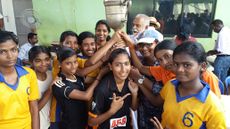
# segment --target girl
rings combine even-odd
[[[110,28],[106,20],[99,20],[96,24],[95,30],[96,40],[98,47],[98,49],[105,45],[107,41],[111,40],[110,39],[109,32],[110,34]]]
[[[132,81],[128,81],[128,77],[131,67],[129,56],[126,50],[124,49],[119,48],[119,49],[114,50],[111,54],[109,58],[109,65],[110,69],[112,72],[107,75],[100,83],[96,91],[95,90],[94,99],[92,105],[92,109],[90,113],[89,122],[90,125],[99,125],[98,129],[107,129],[112,128],[121,129],[131,129],[130,116],[130,107],[134,110],[136,110],[137,106],[137,98],[138,86]],[[131,96],[127,96],[130,94],[131,92]]]
[[[0,128],[2,129],[6,128],[15,129],[39,129],[39,115],[37,101],[39,97],[38,86],[36,79],[36,75],[33,70],[29,68],[16,65],[18,54],[18,39],[12,32],[4,31],[0,31],[0,85],[1,89],[0,92]]]
[[[123,38],[126,42],[127,45],[129,46],[132,59],[133,63],[134,61],[134,66],[142,73],[149,76],[153,76],[156,80],[157,81],[162,81],[163,83],[164,84],[170,80],[175,78],[175,74],[172,57],[173,53],[173,51],[176,47],[176,45],[173,41],[169,40],[165,40],[160,43],[156,46],[154,50],[154,54],[157,59],[159,62],[160,66],[145,66],[141,63],[136,54],[135,49],[133,45],[132,41],[126,34],[122,33],[120,33]],[[203,70],[201,74],[201,79],[209,84],[212,91],[219,97],[221,95],[219,87],[219,80],[213,73],[206,70]],[[152,86],[151,82],[143,81],[148,87],[149,90],[152,90]],[[132,74],[133,77],[131,78],[136,78],[133,80],[137,80],[140,79],[140,76],[136,76],[134,77],[135,74]],[[195,42],[187,41],[190,43],[194,43]]]
[[[225,129],[226,125],[225,118],[223,110],[220,105],[221,105],[219,100],[213,93],[210,89],[207,83],[200,80],[200,72],[205,69],[206,59],[206,54],[201,44],[197,43],[183,43],[175,49],[173,56],[174,63],[175,69],[176,79],[169,81],[163,88],[160,93],[160,96],[152,96],[152,98],[155,102],[155,106],[164,103],[164,111],[162,117],[162,124],[163,128],[167,127],[171,129],[187,128],[191,128],[198,129],[196,128],[219,129]]]
[[[61,106],[62,112],[61,121],[59,127],[61,129],[85,129],[87,125],[88,114],[87,111],[87,102],[91,99],[94,89],[97,85],[100,79],[104,72],[100,72],[95,81],[89,86],[87,90],[86,90],[81,78],[76,76],[75,75],[78,66],[76,53],[73,49],[69,48],[64,48],[60,51],[58,59],[61,67],[59,74],[60,80],[56,81],[52,88],[53,92],[58,104],[59,105]]]
[[[52,72],[49,70],[48,69],[50,65],[51,61],[51,55],[49,51],[46,47],[40,46],[35,46],[31,48],[29,52],[29,60],[31,64],[32,69],[34,70],[37,76],[38,83],[40,94],[40,100],[38,101],[38,105],[40,120],[40,129],[48,129],[50,125],[49,113],[50,109],[51,97],[51,91],[49,88],[50,85],[52,81]]]

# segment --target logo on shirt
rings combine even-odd
[[[118,127],[126,127],[127,119],[127,118],[128,117],[124,116],[119,118],[110,119],[110,129],[112,129]]]
[[[26,90],[27,95],[30,95],[30,87],[27,87]]]
[[[184,116],[183,117],[182,121],[183,121],[184,126],[189,127],[191,127],[193,124],[193,119],[194,115],[190,112],[186,112]]]

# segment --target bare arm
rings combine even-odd
[[[29,101],[30,113],[31,113],[32,125],[32,129],[40,129],[39,113],[38,108],[38,104],[37,100],[33,100],[35,101]]]
[[[97,62],[104,56],[105,56],[107,52],[114,44],[120,40],[119,32],[115,32],[111,39],[104,45],[106,46],[104,46],[97,51],[92,57],[89,57],[91,58],[87,60],[85,64],[86,67],[89,66],[93,65]]]
[[[138,89],[139,89],[137,84],[131,80],[130,80],[128,85],[130,92],[131,90],[132,102],[131,106],[132,110],[134,110],[135,111],[138,107]]]
[[[38,107],[39,111],[44,107],[51,97],[52,95],[51,89],[49,87],[49,90],[48,88],[42,97],[38,102]]]
[[[103,61],[101,60],[95,63],[97,64],[89,66],[88,66],[81,69],[79,67],[77,70],[77,75],[82,76],[80,77],[84,77],[91,72],[100,67],[103,63]]]
[[[128,35],[124,33],[120,33],[121,37],[122,37],[126,44],[129,48],[131,56],[132,61],[135,67],[139,69],[141,72],[142,73],[146,75],[151,76],[150,69],[149,71],[149,66],[144,66],[139,59],[136,53],[135,47],[133,42]]]

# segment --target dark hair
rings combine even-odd
[[[117,58],[118,55],[122,54],[127,55],[127,56],[129,59],[130,61],[130,57],[128,53],[125,49],[121,48],[120,48],[113,50],[109,57],[108,61],[111,65],[112,63],[113,62],[115,58]]]
[[[101,20],[97,21],[95,28],[95,31],[100,24],[101,24],[105,25],[109,33],[111,32],[110,26],[108,24],[106,20]]]
[[[78,44],[81,45],[82,45],[84,39],[88,38],[92,38],[95,39],[95,35],[92,33],[88,31],[85,31],[81,33],[80,32]]]
[[[27,38],[28,40],[31,39],[35,36],[37,36],[37,34],[35,33],[30,32],[29,34],[28,32]]]
[[[102,20],[97,21],[95,28],[95,31],[100,24],[101,24],[105,25],[109,33],[111,32],[110,26],[109,26],[107,21],[102,19]],[[109,34],[106,39],[106,41],[109,41],[111,38]]]
[[[181,25],[180,27],[177,35],[179,39],[183,41],[188,40],[190,35],[192,32],[191,27],[187,25]]]
[[[13,40],[18,46],[18,41],[19,43],[18,38],[13,32],[7,31],[0,31],[0,43],[4,43],[5,42],[8,40]]]
[[[76,55],[76,52],[72,49],[67,47],[63,47],[63,49],[62,47],[58,53],[58,61],[61,63],[66,59],[73,56],[74,55]]]
[[[174,59],[175,55],[182,54],[186,54],[192,57],[193,59],[199,63],[207,62],[206,61],[206,53],[202,45],[199,43],[191,41],[187,41],[185,42],[184,42],[180,45],[176,47],[173,54],[173,57]]]
[[[158,43],[154,49],[154,54],[156,57],[156,53],[161,50],[170,50],[174,51],[174,49],[175,49],[177,45],[176,44],[173,40],[163,40],[162,42]]]
[[[78,36],[75,32],[71,31],[65,31],[61,33],[60,40],[59,39],[60,43],[63,43],[65,41],[66,37],[71,36],[73,36],[77,38],[78,40]]]
[[[224,25],[222,20],[218,19],[215,19],[215,20],[211,22],[211,25],[217,26],[222,25]]]
[[[43,53],[47,54],[51,59],[51,54],[48,49],[47,47],[43,46],[35,46],[31,48],[28,54],[29,56],[29,61],[31,62],[39,55],[37,54]]]

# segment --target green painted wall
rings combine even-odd
[[[49,44],[53,41],[58,41],[61,33],[66,30],[72,30],[76,32],[78,34],[83,31],[89,31],[94,32],[94,28],[97,21],[101,19],[105,19],[104,7],[103,0],[33,0],[33,6],[34,10],[38,13],[38,17],[41,22],[41,25],[37,28],[37,32],[39,36],[39,42],[42,44]]]
[[[33,6],[34,10],[38,12],[38,17],[42,23],[37,30],[39,37],[40,42],[44,44],[49,44],[53,41],[58,41],[60,33],[66,30],[72,30],[77,32],[78,34],[83,31],[89,31],[94,32],[95,23],[101,19],[105,19],[105,14],[103,0],[33,0]],[[230,19],[227,14],[230,10],[229,6],[230,2],[229,0],[217,0],[217,6],[215,14],[215,18],[222,19],[225,25],[230,27]],[[213,48],[215,40],[217,35],[213,32],[212,38],[199,38],[198,41],[202,43],[207,51]]]

